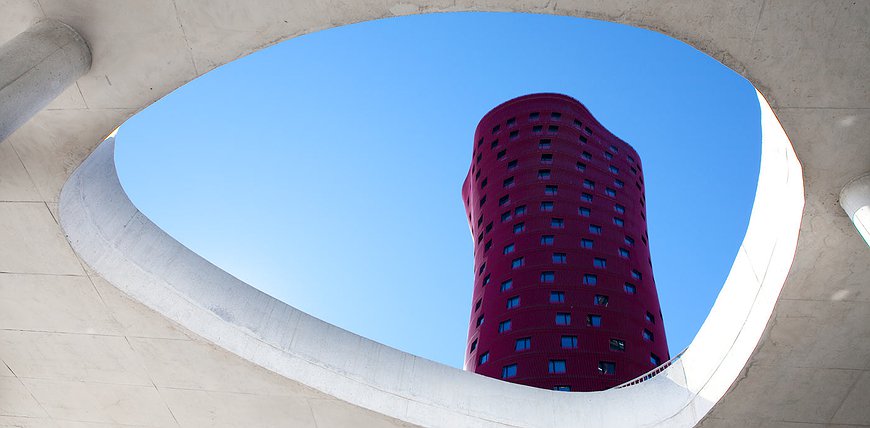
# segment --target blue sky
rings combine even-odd
[[[678,41],[649,31],[591,20],[520,14],[459,13],[406,17],[356,24],[299,37],[256,53],[215,70],[168,95],[125,123],[118,134],[116,157],[121,182],[135,204],[158,225],[193,250],[244,281],[315,316],[388,345],[456,367],[462,367],[473,286],[472,244],[459,193],[470,162],[474,127],[483,114],[505,100],[532,92],[562,92],[583,102],[604,126],[636,148],[644,163],[652,260],[672,355],[688,345],[703,322],[726,277],[746,229],[757,182],[760,151],[759,110],[754,90],[746,80],[707,56]]]

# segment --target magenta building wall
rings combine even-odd
[[[490,377],[541,388],[577,391],[605,390],[644,373],[670,358],[651,265],[646,222],[643,172],[640,158],[633,148],[603,127],[579,101],[561,94],[533,94],[512,99],[492,109],[481,120],[475,132],[472,165],[461,190],[474,243],[474,290],[464,368]]]

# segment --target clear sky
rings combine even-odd
[[[746,230],[757,181],[760,156],[759,108],[752,85],[731,70],[685,44],[654,32],[591,20],[519,14],[456,13],[397,18],[351,25],[295,38],[218,68],[167,96],[123,124],[118,135],[116,156],[121,182],[135,204],[158,225],[193,250],[244,281],[300,309],[342,327],[394,347],[461,368],[470,313],[473,278],[472,242],[459,193],[470,163],[475,125],[489,109],[511,98],[533,92],[561,92],[582,101],[606,128],[636,148],[644,164],[652,261],[672,355],[689,345],[708,313],[728,273]]]

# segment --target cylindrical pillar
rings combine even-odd
[[[89,70],[91,63],[91,52],[86,42],[75,30],[63,23],[55,20],[42,20],[0,47],[0,141],[2,141],[49,103],[77,79]]]

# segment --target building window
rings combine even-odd
[[[580,135],[579,137],[579,141],[583,144],[589,143],[588,142],[588,140],[586,136]]]
[[[620,214],[624,214],[625,212],[625,207],[619,204],[615,204],[614,206],[614,210],[618,213]]]
[[[637,174],[637,170],[633,167],[630,168],[630,169],[632,173],[636,175]]]
[[[497,125],[492,128],[492,134],[496,134],[500,129],[500,125]]]
[[[541,162],[544,163],[552,163],[553,161],[553,155],[551,154],[542,154],[541,157]]]
[[[600,235],[602,234],[602,230],[601,226],[595,225],[590,225],[589,228],[589,232],[596,235]]]
[[[598,281],[597,275],[591,274],[584,274],[583,279],[583,284],[586,285],[597,285],[597,279]]]
[[[498,138],[491,143],[491,149],[492,149],[498,146],[499,142]]]
[[[634,269],[633,269],[631,273],[632,278],[633,278],[637,280],[641,280],[642,278],[642,274],[638,271]]]
[[[508,279],[508,280],[502,282],[500,286],[500,291],[503,292],[511,289],[512,287],[512,279]]]
[[[624,183],[622,180],[616,179],[614,181],[614,185],[618,188],[622,188],[624,187]]]
[[[540,241],[541,245],[550,246],[554,244],[554,235],[542,235]]]
[[[479,268],[478,275],[482,274],[486,267],[486,263],[484,262]]]
[[[489,359],[489,353],[487,352],[479,356],[479,361],[478,365],[481,365],[486,363]]]
[[[482,300],[479,299],[476,303],[475,306],[475,311],[479,310],[480,306],[481,306]]]
[[[613,224],[617,225],[615,226],[623,227],[624,225],[624,220],[620,218],[616,217],[613,217]]]
[[[545,188],[545,195],[556,195],[558,191],[558,186],[554,185],[546,185]]]
[[[549,360],[548,369],[549,373],[557,374],[566,373],[566,364],[565,360]]]
[[[524,205],[522,205],[515,208],[514,213],[517,217],[518,216],[525,214],[526,210],[526,206]]]
[[[544,201],[540,203],[540,210],[545,212],[549,212],[553,211],[554,207],[554,203],[551,201]]]
[[[593,315],[589,314],[591,315],[587,315],[587,326],[595,327],[596,328],[601,327],[601,323],[602,317],[599,315]]]
[[[623,248],[619,248],[618,252],[620,257],[627,258],[631,257],[630,256],[630,254],[629,250]]]
[[[567,257],[566,253],[553,253],[552,258],[552,262],[555,264],[563,264],[567,263]]]
[[[540,116],[539,112],[531,112],[529,116],[529,120],[538,120]]]
[[[619,352],[625,351],[625,344],[624,340],[611,338],[609,341],[609,344],[610,350],[617,351],[621,351]]]
[[[627,160],[631,163],[635,163],[635,159],[632,156],[628,155],[627,158]]]
[[[479,206],[482,207],[486,201],[486,195],[485,195],[480,199],[479,204]]]
[[[577,336],[561,336],[561,347],[564,349],[574,349],[578,347],[578,343]]]
[[[616,365],[614,362],[599,361],[598,367],[599,373],[607,375],[615,375]]]
[[[583,183],[583,186],[588,189],[593,189],[595,188],[595,184],[593,181],[586,179],[585,179]]]
[[[588,127],[585,127],[584,130],[588,135],[591,135],[592,134],[592,130]]]
[[[516,340],[515,343],[515,351],[523,351],[529,349],[530,347],[531,338],[529,337],[524,337],[526,338],[521,338]]]
[[[540,281],[543,283],[550,283],[554,282],[554,277],[555,275],[553,271],[545,271],[540,274]]]
[[[571,321],[571,317],[570,313],[563,313],[561,312],[556,314],[555,320],[555,324],[558,325],[570,325]]]
[[[509,254],[515,251],[515,244],[511,243],[503,248],[503,254]]]
[[[551,227],[554,228],[564,228],[564,220],[560,218],[552,218],[551,221]]]
[[[515,296],[510,298],[506,301],[506,307],[507,309],[511,309],[519,306],[520,302],[520,298],[519,296]]]
[[[492,222],[491,222],[487,224],[485,228],[485,232],[488,233],[492,230],[493,224]]]
[[[510,177],[504,180],[503,181],[503,186],[504,188],[508,188],[512,187],[515,183],[515,181],[514,177]]]
[[[582,151],[581,157],[586,160],[591,160],[592,158],[592,157],[591,153],[584,151],[583,153]]]
[[[483,314],[479,316],[476,321],[476,326],[479,327],[484,321],[484,316]]]
[[[502,370],[502,378],[505,379],[515,377],[517,373],[517,364],[513,364],[505,366],[504,366]]]
[[[581,200],[585,202],[592,202],[593,200],[593,195],[592,195],[588,193],[582,193],[581,196]]]
[[[594,241],[589,239],[584,239],[581,239],[581,248],[593,248],[594,244]]]
[[[503,333],[511,330],[512,323],[510,319],[499,323],[498,331],[499,333]]]
[[[594,297],[593,304],[597,306],[604,306],[604,307],[608,306],[609,301],[609,297],[605,295],[595,295]]]
[[[648,312],[646,312],[646,316],[645,317],[647,322],[649,322],[653,324],[655,324],[655,319],[652,313]]]
[[[492,240],[488,240],[485,245],[484,248],[484,252],[486,252],[491,248],[492,244]]]
[[[629,294],[636,294],[636,286],[630,283],[624,283],[624,291]]]
[[[555,391],[562,391],[569,392],[571,391],[571,387],[567,385],[557,385],[553,387],[554,392]]]
[[[499,200],[499,206],[503,206],[509,203],[510,199],[509,195],[503,195]]]
[[[656,355],[651,353],[650,356],[650,361],[651,365],[655,366],[659,366],[661,363],[660,358]]]
[[[614,189],[608,188],[606,188],[605,193],[607,196],[616,198],[616,193]]]
[[[524,225],[524,223],[518,223],[513,226],[513,233],[516,234],[523,232],[525,228]]]
[[[634,239],[629,236],[626,235],[624,238],[624,241],[626,245],[633,246],[635,242]]]
[[[551,170],[547,169],[542,169],[538,171],[537,179],[546,180],[551,178]]]
[[[518,164],[518,161],[516,160],[511,160],[513,161],[509,161],[507,167],[509,171],[514,169],[517,168]]]
[[[652,332],[646,329],[644,329],[642,335],[644,340],[649,341],[654,341],[654,336]]]
[[[582,124],[580,120],[576,119],[573,120],[573,125],[579,128],[583,127],[582,126]]]
[[[511,212],[510,210],[503,213],[502,213],[500,218],[501,222],[505,222],[511,220],[512,217]]]
[[[586,169],[586,164],[585,164],[581,162],[577,162],[576,165],[576,169],[579,171],[585,171]]]
[[[539,142],[539,149],[547,149],[551,148],[551,140],[549,139],[541,139]]]
[[[481,189],[485,188],[488,183],[488,179],[487,178],[483,178],[485,179],[481,181],[480,186]]]
[[[512,130],[509,135],[509,139],[512,140],[517,139],[519,136],[519,131],[517,130]]]
[[[560,120],[562,115],[561,114],[560,112],[552,112],[550,118],[551,116],[551,119],[556,121]]]
[[[524,265],[524,259],[523,257],[519,257],[519,258],[514,259],[511,264],[512,269],[516,269]]]
[[[578,210],[579,215],[584,217],[588,217],[591,215],[591,211],[589,208],[585,207],[580,207]]]
[[[476,348],[478,342],[476,338],[472,343],[470,347],[469,353],[472,353]]]
[[[564,303],[565,301],[565,293],[560,291],[554,291],[550,293],[550,303]]]
[[[610,165],[609,167],[609,171],[614,174],[618,174],[619,173],[619,169],[615,166],[614,165]]]
[[[513,118],[509,118],[506,123],[508,127],[514,126],[516,123],[516,119],[514,116]]]
[[[614,145],[610,145],[609,149],[615,153],[618,153],[619,149],[615,146]]]
[[[532,132],[535,134],[539,134],[542,132],[543,126],[541,125],[537,125],[533,127]]]
[[[490,274],[487,274],[484,278],[482,282],[482,286],[486,286],[490,281]]]
[[[553,134],[559,133],[558,132],[559,127],[555,125],[551,125],[549,126],[548,127],[548,133]]]
[[[613,158],[613,154],[609,152],[605,151],[604,154],[605,158],[608,160],[612,160]]]

